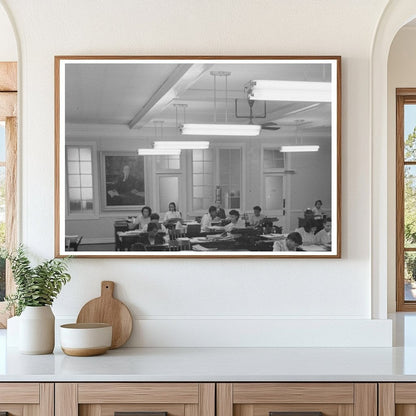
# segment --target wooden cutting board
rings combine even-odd
[[[130,337],[132,330],[132,317],[127,307],[120,301],[113,297],[113,293],[115,284],[111,281],[103,281],[101,284],[101,296],[90,301],[83,306],[77,317],[77,323],[107,323],[112,325],[112,340],[111,349],[117,348],[123,345]]]

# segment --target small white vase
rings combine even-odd
[[[26,306],[21,315],[19,321],[19,351],[24,354],[48,354],[53,352],[55,337],[55,318],[50,306]]]

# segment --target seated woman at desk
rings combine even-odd
[[[130,225],[129,223],[129,229],[138,229],[140,230],[144,228],[144,226],[150,223],[150,217],[152,213],[151,207],[145,206],[141,209],[141,214],[138,215]]]
[[[207,232],[212,225],[212,221],[217,217],[217,208],[213,205],[209,207],[208,213],[204,214],[201,219],[201,232]]]
[[[254,212],[251,216],[249,220],[250,227],[251,226],[252,226],[256,227],[261,226],[263,219],[264,221],[265,215],[261,214],[261,208],[260,206],[256,206],[252,208]]]
[[[331,244],[331,231],[332,225],[331,218],[326,218],[323,223],[324,228],[318,232],[315,236],[315,244],[322,245],[326,245]]]
[[[165,224],[169,222],[177,222],[174,220],[182,220],[182,217],[180,212],[178,211],[177,210],[175,202],[170,202],[168,207],[168,211],[165,214],[163,223]]]
[[[299,233],[301,235],[302,239],[304,245],[310,245],[315,243],[315,238],[316,226],[315,221],[311,220],[306,220],[304,227],[298,228],[295,231]]]
[[[302,245],[303,241],[301,235],[297,232],[292,232],[285,238],[287,239],[275,241],[274,245],[273,246],[273,251],[297,251],[298,247]]]
[[[149,223],[147,226],[147,240],[146,245],[161,245],[165,244],[165,233],[161,231],[158,227],[156,223]]]
[[[323,205],[321,200],[316,200],[314,206],[314,208],[312,208],[312,212],[314,216],[314,218],[318,219],[323,218],[325,214],[323,210],[322,209],[322,205]]]
[[[152,213],[150,217],[150,222],[143,227],[143,232],[148,232],[148,228],[150,224],[156,224],[157,229],[161,232],[166,233],[167,233],[167,230],[165,226],[159,222],[160,218],[159,214],[155,213]]]
[[[245,228],[245,221],[242,220],[238,211],[236,210],[230,210],[229,213],[229,217],[230,223],[225,226],[224,229],[225,232],[229,233],[235,228]]]

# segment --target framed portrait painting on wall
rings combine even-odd
[[[101,161],[102,173],[101,177],[102,189],[101,194],[103,197],[102,202],[104,210],[130,210],[134,209],[139,210],[140,207],[145,205],[144,172],[144,157],[133,153],[105,152],[101,152]]]
[[[57,56],[55,60],[56,182],[56,256],[71,254],[82,257],[154,257],[209,258],[213,257],[280,258],[340,258],[341,251],[341,58],[336,56],[280,57],[276,56],[184,57]],[[81,241],[75,254],[65,242],[72,238]]]

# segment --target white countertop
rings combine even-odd
[[[390,348],[121,348],[96,357],[74,357],[66,356],[57,345],[54,354],[46,355],[24,355],[19,353],[16,348],[6,346],[6,330],[0,330],[0,381],[73,382],[168,382],[241,382],[342,381],[361,382],[416,381],[416,314],[396,314],[393,318],[396,347]]]
[[[22,355],[14,349],[7,350],[0,358],[0,381],[78,382],[101,381],[149,382],[164,381],[192,382],[281,381],[416,381],[416,348],[397,348],[125,348],[109,351],[104,355],[93,357],[73,357],[67,356],[57,349],[53,355]]]

